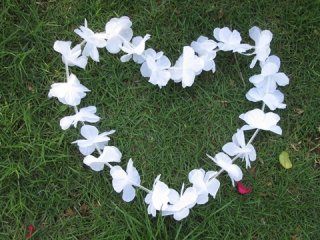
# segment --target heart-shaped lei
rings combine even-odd
[[[85,156],[83,162],[94,171],[102,171],[105,166],[109,167],[112,178],[112,185],[115,191],[122,194],[122,199],[128,203],[135,198],[135,189],[139,188],[147,192],[145,201],[148,206],[148,213],[155,217],[158,210],[163,216],[173,215],[174,219],[180,220],[188,216],[191,208],[197,204],[204,204],[209,201],[209,196],[215,197],[220,186],[218,177],[223,171],[227,172],[233,185],[242,179],[243,175],[240,167],[233,163],[238,157],[246,162],[246,168],[250,167],[251,162],[256,160],[256,151],[252,144],[253,141],[260,130],[271,131],[277,134],[282,134],[282,130],[277,124],[280,118],[276,113],[264,111],[266,106],[272,111],[278,108],[282,109],[287,106],[283,103],[285,97],[276,87],[288,85],[289,80],[285,73],[279,72],[280,60],[276,55],[269,56],[271,52],[270,45],[273,35],[269,30],[262,30],[257,27],[252,27],[249,31],[249,37],[255,41],[255,46],[241,43],[242,38],[237,30],[231,31],[228,27],[214,29],[213,34],[217,42],[206,37],[201,36],[189,46],[184,46],[182,54],[173,66],[163,52],[157,52],[151,48],[145,49],[145,43],[150,38],[149,34],[133,37],[132,23],[128,17],[124,16],[119,18],[113,18],[106,24],[104,32],[96,33],[88,28],[87,22],[74,31],[84,40],[72,48],[70,41],[56,41],[53,49],[62,54],[62,60],[65,65],[66,75],[66,81],[52,84],[49,93],[49,97],[57,97],[61,103],[74,107],[75,115],[63,117],[60,121],[61,129],[66,130],[72,125],[77,128],[78,121],[82,123],[81,132],[83,139],[72,142],[78,145],[80,152]],[[140,71],[143,76],[149,78],[149,82],[160,87],[166,86],[170,79],[177,83],[182,83],[182,87],[190,87],[194,83],[195,77],[203,71],[210,71],[215,72],[216,66],[214,60],[218,51],[230,51],[254,57],[250,65],[252,69],[259,60],[261,73],[250,77],[249,81],[255,86],[246,93],[247,100],[255,102],[262,101],[262,109],[254,109],[240,115],[240,118],[246,122],[232,137],[232,141],[222,147],[223,152],[217,153],[214,157],[207,155],[214,163],[220,167],[219,171],[206,171],[200,168],[192,170],[188,176],[191,186],[185,189],[183,184],[180,193],[170,188],[160,180],[160,175],[156,177],[151,190],[141,185],[140,177],[130,158],[125,171],[119,164],[122,154],[116,146],[108,146],[109,137],[114,131],[100,133],[96,127],[84,123],[97,123],[100,119],[96,114],[96,107],[91,106],[78,109],[81,100],[90,90],[81,84],[76,76],[70,72],[69,67],[76,66],[84,69],[89,58],[99,63],[99,55],[98,48],[106,48],[109,53],[116,54],[122,50],[125,54],[119,59],[124,63],[131,59],[141,65]],[[249,140],[245,141],[245,131],[255,129],[254,133]],[[91,155],[95,150],[99,153],[98,157]]]

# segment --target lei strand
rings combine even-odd
[[[164,216],[172,215],[175,220],[180,220],[188,216],[191,208],[198,204],[204,204],[209,201],[209,196],[215,198],[220,186],[218,176],[226,170],[233,185],[242,179],[243,175],[242,170],[233,162],[239,158],[245,161],[247,168],[251,167],[251,162],[256,160],[256,152],[252,143],[260,130],[270,131],[282,135],[282,129],[277,124],[281,118],[272,111],[285,108],[284,95],[276,87],[288,85],[289,79],[284,73],[279,72],[280,64],[280,59],[274,55],[269,56],[271,52],[270,45],[273,35],[269,30],[262,30],[257,27],[252,27],[249,31],[250,38],[255,42],[254,46],[241,43],[242,39],[239,32],[226,27],[213,29],[213,35],[216,41],[203,36],[192,42],[190,46],[184,46],[182,54],[173,66],[163,52],[157,52],[151,48],[145,49],[146,41],[150,38],[149,34],[133,37],[132,23],[128,17],[124,16],[119,18],[113,18],[105,25],[105,32],[96,33],[88,28],[87,21],[74,32],[84,40],[72,48],[70,41],[56,41],[53,49],[62,55],[62,60],[65,65],[66,77],[65,82],[52,84],[48,96],[57,98],[61,103],[74,107],[75,115],[63,117],[60,121],[61,129],[66,130],[72,125],[76,128],[79,121],[82,125],[80,132],[83,138],[71,143],[78,145],[80,152],[85,156],[82,162],[94,171],[102,171],[106,165],[110,170],[110,174],[112,178],[112,185],[115,191],[122,194],[122,199],[128,203],[135,198],[136,187],[146,192],[145,202],[148,206],[147,213],[155,217],[157,212]],[[77,77],[70,71],[69,67],[75,66],[85,69],[88,59],[99,62],[99,55],[98,48],[106,48],[109,53],[115,54],[121,51],[125,53],[120,59],[124,63],[131,59],[141,65],[140,70],[143,77],[149,78],[149,82],[160,87],[166,86],[170,79],[177,83],[182,83],[183,88],[192,86],[197,75],[204,71],[210,71],[214,73],[216,69],[215,61],[216,53],[220,51],[228,51],[254,57],[250,65],[252,69],[259,60],[261,73],[250,77],[249,81],[255,86],[247,92],[246,97],[251,102],[262,102],[262,109],[254,109],[240,115],[239,118],[247,122],[233,136],[231,141],[223,146],[221,151],[214,156],[206,155],[221,169],[217,171],[206,171],[201,168],[190,171],[187,177],[192,186],[185,188],[183,183],[180,193],[179,193],[160,180],[160,174],[156,177],[151,190],[141,185],[140,177],[130,158],[125,170],[117,164],[121,161],[122,154],[117,147],[107,145],[110,139],[109,135],[113,134],[116,130],[100,133],[96,127],[84,123],[96,123],[101,119],[96,114],[96,106],[90,106],[78,109],[81,100],[90,90],[80,83]],[[256,129],[249,140],[245,142],[245,131]],[[94,151],[98,152],[98,158],[92,155]],[[265,113],[266,105],[271,111]]]

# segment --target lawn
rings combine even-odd
[[[0,239],[25,239],[27,226],[32,223],[36,229],[32,239],[290,239],[320,239],[320,31],[320,2],[309,0],[292,1],[248,0],[244,1],[218,0],[181,1],[159,0],[123,1],[107,0],[81,1],[53,0],[26,1],[2,0],[1,5],[0,20],[0,59],[1,63],[0,110]],[[148,216],[143,191],[138,191],[136,199],[131,203],[125,203],[112,187],[108,169],[97,173],[83,166],[83,157],[71,142],[79,138],[79,129],[60,130],[59,119],[73,113],[73,109],[62,105],[55,99],[47,98],[51,83],[63,81],[65,71],[59,54],[52,49],[55,40],[70,40],[77,44],[82,40],[72,31],[88,19],[89,27],[96,31],[102,31],[107,21],[113,17],[128,15],[133,23],[134,35],[152,34],[147,46],[163,52],[174,62],[182,52],[183,46],[188,45],[202,35],[212,38],[212,30],[216,27],[228,26],[241,32],[245,42],[249,42],[248,31],[254,25],[271,30],[274,36],[271,46],[272,52],[282,59],[281,70],[289,76],[290,84],[283,88],[287,108],[277,112],[281,117],[282,136],[266,132],[260,133],[254,143],[258,156],[251,169],[245,171],[245,165],[241,163],[244,174],[243,184],[254,188],[250,195],[239,195],[225,173],[219,178],[222,185],[216,198],[203,205],[193,208],[188,218],[178,222],[171,217]],[[257,72],[248,68],[251,58],[229,53],[219,53],[216,61],[217,73],[202,73],[191,88],[184,88],[172,81],[162,89],[150,84],[141,76],[138,65],[132,62],[124,64],[119,61],[120,55],[111,55],[101,50],[101,63],[90,61],[85,71],[73,68],[82,83],[92,90],[82,102],[83,106],[95,105],[102,120],[97,125],[101,132],[116,128],[111,144],[119,147],[123,154],[123,167],[131,157],[141,176],[142,184],[150,189],[157,174],[171,187],[179,189],[183,182],[188,183],[187,175],[190,170],[201,167],[207,170],[218,169],[205,153],[213,155],[221,150],[222,145],[230,141],[232,135],[243,123],[239,118],[240,114],[261,105],[246,101],[245,94],[251,87],[248,78]],[[282,150],[289,153],[293,167],[287,170],[281,167],[278,158]]]

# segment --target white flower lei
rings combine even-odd
[[[213,34],[217,42],[206,37],[201,36],[189,46],[184,46],[182,54],[173,66],[163,52],[157,52],[151,48],[145,49],[145,43],[150,38],[149,34],[133,37],[132,23],[128,17],[124,16],[119,18],[113,18],[105,25],[105,32],[96,33],[89,29],[86,20],[84,25],[74,31],[84,40],[73,48],[70,41],[56,41],[53,49],[62,54],[62,60],[65,65],[66,75],[66,81],[52,84],[48,96],[57,98],[62,103],[74,107],[75,114],[61,119],[59,124],[64,131],[72,125],[76,128],[78,122],[82,122],[81,133],[84,138],[73,142],[78,145],[80,152],[85,156],[83,162],[94,171],[102,171],[105,165],[110,168],[113,188],[118,193],[122,192],[122,199],[128,203],[135,198],[135,189],[139,188],[147,192],[145,201],[148,206],[148,213],[155,217],[158,210],[163,216],[173,215],[174,219],[180,220],[188,216],[191,208],[197,204],[204,204],[209,201],[209,196],[215,197],[220,186],[220,182],[217,178],[223,171],[227,172],[233,183],[242,179],[243,174],[239,166],[233,163],[236,159],[241,158],[246,162],[246,168],[250,167],[251,162],[256,160],[256,151],[252,144],[253,141],[260,130],[271,131],[277,134],[282,134],[282,130],[277,124],[280,119],[278,115],[272,112],[264,112],[266,106],[272,111],[278,108],[282,109],[287,106],[283,103],[284,96],[276,87],[288,85],[289,80],[285,73],[279,72],[280,60],[276,55],[269,56],[271,52],[270,45],[273,35],[269,30],[261,30],[257,27],[252,27],[249,31],[249,37],[255,41],[255,46],[241,43],[242,38],[237,30],[231,31],[228,27],[214,29]],[[204,71],[210,71],[215,72],[216,68],[214,60],[218,51],[230,51],[254,57],[250,65],[252,69],[258,60],[261,68],[261,74],[254,75],[248,79],[254,86],[246,95],[247,100],[255,102],[263,101],[262,109],[254,109],[240,115],[240,118],[246,122],[232,137],[232,141],[222,147],[223,152],[217,153],[214,157],[207,155],[221,170],[206,172],[202,169],[194,169],[189,173],[188,178],[192,186],[185,189],[183,184],[180,194],[175,190],[168,187],[164,182],[160,181],[160,175],[156,177],[151,190],[141,185],[140,177],[130,158],[125,171],[119,164],[122,154],[116,146],[108,146],[109,136],[116,131],[100,133],[96,127],[85,124],[85,122],[94,123],[100,120],[96,114],[96,106],[91,106],[78,109],[81,100],[90,90],[81,84],[76,76],[69,72],[69,67],[76,66],[85,69],[89,57],[99,63],[99,55],[98,48],[106,48],[109,53],[116,54],[122,50],[125,54],[120,59],[123,63],[131,60],[142,65],[140,69],[142,76],[149,78],[149,82],[160,87],[166,86],[170,79],[177,83],[181,82],[183,88],[192,86],[197,75]],[[244,130],[256,129],[246,144]],[[99,153],[98,157],[91,155],[95,150]]]

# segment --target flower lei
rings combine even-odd
[[[233,185],[242,179],[243,175],[240,167],[233,163],[239,158],[245,161],[247,169],[256,158],[256,151],[252,144],[253,141],[260,130],[270,131],[282,135],[282,130],[277,124],[280,119],[278,115],[272,112],[265,112],[266,106],[272,111],[278,108],[283,110],[286,106],[283,102],[285,97],[276,87],[288,85],[289,80],[285,73],[279,72],[280,60],[276,55],[269,56],[271,52],[270,45],[273,35],[269,30],[262,30],[257,27],[252,27],[249,31],[249,37],[255,41],[255,46],[241,43],[242,38],[237,30],[231,31],[228,27],[214,29],[213,35],[217,42],[206,37],[201,36],[189,46],[184,46],[182,54],[173,66],[163,52],[157,52],[151,48],[145,49],[145,43],[150,38],[149,34],[133,37],[132,23],[128,17],[124,16],[119,18],[113,18],[105,25],[105,32],[97,33],[88,28],[87,21],[74,32],[81,37],[84,41],[71,48],[71,41],[55,41],[54,50],[61,53],[66,72],[66,81],[52,84],[48,96],[57,98],[62,103],[73,107],[75,111],[74,115],[63,117],[60,121],[61,129],[66,130],[72,125],[77,128],[78,121],[82,123],[81,132],[83,138],[72,143],[78,145],[80,151],[84,156],[83,163],[95,171],[102,171],[106,165],[110,170],[114,190],[118,193],[122,192],[122,199],[128,203],[135,198],[136,187],[147,192],[145,202],[148,206],[147,212],[154,217],[158,211],[164,216],[171,215],[178,221],[188,216],[191,208],[198,204],[204,204],[209,201],[209,196],[215,198],[220,185],[218,177],[222,172],[227,171]],[[177,83],[181,82],[183,88],[192,86],[197,75],[204,71],[210,71],[215,72],[216,66],[214,60],[218,51],[230,51],[254,57],[250,65],[252,69],[259,60],[261,73],[250,77],[249,81],[255,86],[247,92],[246,97],[249,101],[256,102],[263,101],[262,109],[254,109],[238,116],[247,123],[232,136],[232,141],[222,147],[223,152],[217,153],[214,157],[207,155],[213,162],[221,168],[219,171],[206,171],[202,169],[195,169],[189,172],[188,178],[192,186],[185,188],[183,183],[180,193],[170,188],[160,180],[160,175],[156,177],[151,190],[141,185],[140,176],[131,159],[129,160],[125,171],[119,164],[122,154],[116,146],[107,146],[110,139],[109,135],[114,134],[114,130],[100,133],[96,127],[84,123],[96,123],[101,119],[96,114],[96,106],[90,106],[78,109],[81,100],[90,90],[80,83],[77,77],[69,71],[69,67],[76,66],[84,69],[89,58],[99,63],[99,55],[98,48],[106,48],[109,53],[116,54],[122,50],[125,54],[119,59],[124,63],[131,59],[141,65],[140,70],[143,77],[149,78],[149,82],[160,87],[166,86],[170,79]],[[256,129],[247,143],[245,140],[245,131]],[[91,154],[96,151],[100,154],[97,157]]]

